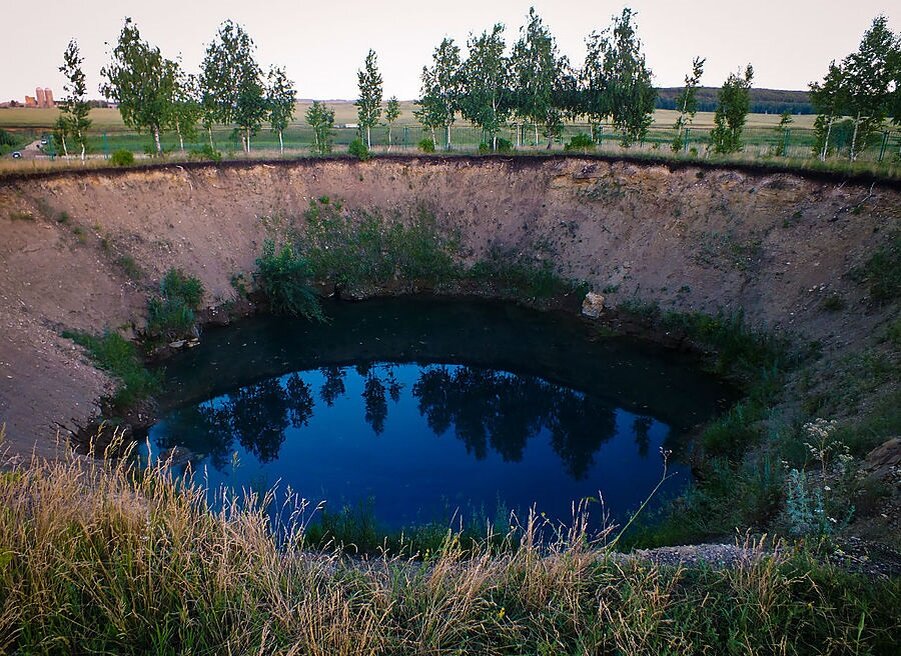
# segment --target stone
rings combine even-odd
[[[170,343],[169,344],[170,347],[174,349],[180,349],[184,347],[186,342],[184,341],[186,340],[177,340]]]
[[[603,295],[592,292],[589,292],[585,297],[583,301],[581,311],[582,315],[591,318],[599,318],[603,312],[605,298]]]
[[[901,437],[896,436],[888,440],[871,451],[864,460],[863,467],[872,477],[880,479],[889,479],[898,477],[896,482],[901,482],[901,477],[897,476],[901,469]]]

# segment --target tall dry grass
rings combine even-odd
[[[453,531],[435,552],[350,558],[335,548],[311,549],[304,539],[310,512],[289,494],[280,503],[295,515],[287,521],[273,524],[271,517],[291,517],[291,512],[271,512],[276,495],[223,495],[211,503],[206,490],[186,479],[174,478],[165,466],[134,467],[126,461],[63,459],[10,466],[0,475],[0,654],[775,654],[818,653],[897,653],[899,581],[863,579],[817,562],[803,551],[770,551],[762,543],[748,545],[748,557],[732,568],[670,568],[616,553],[587,539],[584,523],[558,533],[549,543],[539,518],[532,517],[501,539],[467,547]]]

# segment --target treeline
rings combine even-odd
[[[797,115],[813,114],[814,110],[810,102],[809,94],[805,91],[787,90],[761,89],[753,88],[749,90],[749,109],[750,113],[771,114],[780,114],[787,112]],[[699,87],[697,91],[697,103],[698,111],[705,112],[714,112],[718,104],[718,95],[719,89],[714,87]],[[677,110],[676,100],[682,89],[681,87],[658,88],[658,95],[655,107],[658,109]]]
[[[709,146],[717,153],[731,153],[743,148],[742,133],[748,112],[777,110],[783,115],[777,130],[786,135],[793,114],[807,110],[807,99],[817,112],[817,153],[824,159],[835,147],[834,135],[851,131],[850,158],[855,159],[889,118],[901,119],[901,39],[888,30],[885,16],[876,17],[857,50],[839,64],[832,63],[823,83],[812,83],[810,93],[751,89],[754,73],[750,63],[730,75],[719,89],[700,86],[706,59],[695,57],[680,89],[655,90],[638,31],[635,13],[627,7],[604,29],[587,35],[585,60],[575,63],[559,51],[554,35],[532,7],[514,43],[506,42],[503,23],[468,38],[464,48],[445,37],[421,72],[421,89],[414,115],[432,136],[419,144],[424,151],[434,150],[440,132],[451,149],[451,127],[461,118],[482,129],[482,150],[506,150],[521,145],[525,128],[534,131],[534,143],[543,137],[550,149],[561,136],[565,121],[587,121],[590,134],[577,135],[568,146],[589,149],[598,141],[602,126],[611,126],[624,147],[644,140],[658,105],[676,110],[672,150],[682,151],[686,134],[698,110],[715,111]],[[102,69],[101,93],[117,103],[125,125],[152,135],[155,153],[162,154],[161,131],[177,132],[182,150],[202,126],[209,138],[208,151],[214,156],[213,125],[230,125],[248,153],[254,136],[267,124],[278,136],[283,151],[283,132],[294,118],[296,91],[284,68],[272,66],[265,73],[256,60],[256,45],[241,25],[226,20],[207,47],[198,73],[188,73],[181,61],[164,58],[158,48],[143,40],[137,26],[127,17],[108,65]],[[380,123],[387,127],[390,150],[392,126],[401,114],[397,98],[384,99],[376,52],[370,49],[358,74],[358,139],[351,144],[350,152],[364,159],[370,153],[372,129]],[[73,40],[64,53],[65,96],[54,134],[68,156],[67,140],[79,146],[84,157],[89,108],[78,46]],[[332,149],[334,112],[317,100],[307,110],[305,119],[313,129],[315,153],[326,154]],[[516,123],[515,144],[498,137],[512,123]]]

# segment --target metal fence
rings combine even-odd
[[[747,127],[742,132],[743,155],[752,158],[786,157],[804,159],[814,157],[815,132],[808,128],[789,128],[781,131],[773,127]],[[655,152],[670,154],[675,131],[668,127],[651,127],[641,142],[632,144],[627,151],[620,144],[620,135],[609,125],[602,125],[594,130],[587,124],[570,123],[565,125],[560,135],[554,139],[551,148],[559,150],[576,134],[592,135],[597,149],[603,152]],[[390,135],[384,124],[373,128],[370,133],[373,150],[377,152],[412,152],[420,150],[420,142],[433,137],[431,131],[419,125],[393,125]],[[107,157],[117,150],[152,153],[152,137],[126,130],[109,130],[89,137],[88,152]],[[488,137],[478,128],[467,124],[457,124],[451,128],[449,145],[445,130],[436,130],[434,134],[436,152],[453,151],[471,152],[487,146]],[[875,162],[890,161],[901,157],[901,131],[886,130],[875,133],[859,154],[859,160]],[[509,124],[497,135],[517,150],[529,152],[547,149],[548,140],[536,126],[527,124]],[[294,122],[283,134],[285,153],[294,156],[313,153],[313,131],[306,123]],[[706,156],[711,150],[711,128],[691,128],[686,131],[681,152],[687,155]],[[238,131],[218,126],[212,134],[214,148],[227,157],[239,155],[244,149]],[[277,132],[265,128],[252,138],[252,151],[272,152],[280,150]],[[357,127],[337,126],[332,131],[334,152],[340,152],[361,135]],[[850,145],[850,135],[835,133],[830,140],[830,157],[847,158]],[[209,136],[206,131],[200,131],[189,141],[184,142],[185,152],[199,151],[209,146]],[[176,133],[165,133],[162,137],[163,148],[168,152],[179,153],[182,147]],[[58,155],[60,150],[51,141],[44,153]]]

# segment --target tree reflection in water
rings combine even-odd
[[[484,460],[491,449],[507,462],[520,462],[528,440],[545,429],[550,433],[552,447],[573,479],[583,479],[592,465],[594,453],[615,434],[615,408],[606,402],[577,391],[549,383],[541,378],[476,367],[438,365],[423,367],[411,391],[430,429],[439,436],[452,429],[471,455]],[[218,401],[185,408],[170,414],[160,448],[178,444],[209,456],[217,470],[228,464],[234,440],[264,463],[277,459],[287,428],[303,429],[314,415],[315,400],[310,386],[297,372],[283,379],[271,378],[244,387]],[[354,367],[363,380],[364,419],[378,436],[384,432],[388,415],[388,398],[398,403],[402,388],[391,365],[358,364]],[[327,407],[346,394],[346,378],[350,367],[330,367],[318,370],[324,379],[318,395]],[[636,419],[632,429],[640,451],[646,454],[652,420],[644,416]]]
[[[468,367],[461,367],[451,371],[444,367],[432,367],[424,370],[412,392],[419,400],[419,410],[426,418],[430,428],[438,434],[443,434],[453,425],[457,436],[478,460],[486,457],[489,445],[507,462],[521,461],[527,440],[546,428],[551,432],[551,444],[573,478],[582,479],[593,463],[593,453],[615,434],[615,409],[608,404],[579,392],[555,385],[536,377]]]

